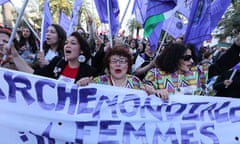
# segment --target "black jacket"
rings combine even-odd
[[[234,70],[229,70],[231,71],[228,71],[219,76],[213,86],[213,88],[217,91],[216,96],[231,97],[236,98],[240,98],[240,71],[238,70],[234,76],[232,80],[234,81],[226,88],[225,89],[224,80],[225,80],[229,79],[233,71]]]
[[[233,67],[238,63],[240,62],[240,47],[238,46],[234,43],[225,54],[221,56],[221,58],[214,63],[215,64],[210,65],[208,73],[208,78],[210,78],[216,75],[220,75],[227,71]]]
[[[57,56],[53,58],[48,65],[42,68],[38,69],[35,70],[34,73],[35,74],[39,75],[56,79],[58,79],[64,69],[67,64],[67,60],[66,62],[62,57]],[[83,63],[81,63],[76,77],[75,80],[75,82],[84,77],[86,77],[93,76],[93,77],[97,76],[97,74],[96,70],[87,64]]]

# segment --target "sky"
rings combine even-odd
[[[127,6],[128,1],[130,1],[129,8],[128,6],[128,11],[127,11],[125,16],[124,19],[123,23],[122,28],[126,27],[127,22],[131,17],[132,19],[132,13],[131,15],[133,5],[133,1],[135,0],[119,0],[120,14],[120,20],[121,20],[124,13],[125,9]]]

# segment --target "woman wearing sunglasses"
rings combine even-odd
[[[197,95],[201,95],[205,94],[205,90],[207,79],[215,75],[221,74],[222,72],[226,71],[240,61],[240,55],[239,57],[240,47],[240,37],[238,36],[237,40],[228,51],[228,52],[223,55],[217,62],[212,65],[195,65],[195,53],[192,47],[177,43],[171,44],[165,48],[157,58],[155,62],[156,67],[151,69],[146,75],[143,81],[153,86],[156,91],[156,95],[162,97],[166,99],[170,94],[174,94],[181,93],[179,94]]]

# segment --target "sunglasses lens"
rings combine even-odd
[[[190,61],[188,60],[192,59],[192,55],[185,55],[182,57],[184,61]]]

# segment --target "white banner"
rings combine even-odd
[[[173,95],[168,102],[163,101],[155,96],[148,96],[144,91],[93,84],[86,87],[79,87],[73,84],[69,84],[46,78],[15,71],[0,68],[0,144],[70,144],[74,143],[85,144],[185,144],[234,144],[240,143],[240,136],[239,132],[240,126],[240,100],[236,99],[204,96],[193,96]]]

